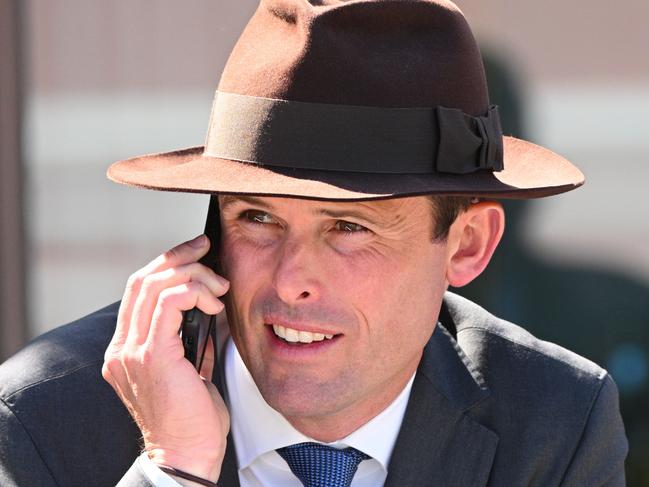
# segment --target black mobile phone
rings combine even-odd
[[[183,320],[179,331],[184,349],[184,355],[195,367],[200,372],[209,336],[216,333],[215,323],[216,315],[209,315],[196,308],[183,312]],[[217,271],[218,267],[218,245],[220,241],[220,221],[218,199],[216,195],[211,195],[204,232],[210,241],[210,248],[208,252],[199,262]]]

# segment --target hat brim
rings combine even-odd
[[[563,193],[581,186],[585,178],[579,169],[560,155],[530,142],[512,137],[504,137],[504,170],[496,172],[480,171],[465,175],[445,174],[391,174],[357,173],[272,167],[205,156],[201,147],[137,157],[117,162],[111,165],[107,173],[108,178],[118,183],[156,190],[216,194],[245,194],[263,196],[277,196],[346,201],[380,199],[430,194],[467,195],[494,198],[522,199],[543,197]]]

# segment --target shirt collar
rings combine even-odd
[[[297,431],[279,412],[269,406],[263,398],[231,339],[225,349],[225,371],[231,419],[231,429],[240,470],[246,468],[261,455],[285,446],[298,443],[316,441]],[[358,429],[346,437],[328,445],[339,448],[351,446],[367,454],[379,462],[386,472],[401,425],[410,394],[414,378],[414,373],[406,386],[390,405],[380,413]]]

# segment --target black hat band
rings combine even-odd
[[[334,171],[406,174],[444,173],[465,174],[481,170],[498,171],[503,170],[503,141],[497,106],[491,105],[484,116],[473,117],[453,108],[392,108],[309,103],[247,96],[217,91],[215,98],[204,152],[205,156],[271,166]]]

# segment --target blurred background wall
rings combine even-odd
[[[4,359],[25,340],[120,298],[127,276],[160,252],[201,232],[208,199],[203,196],[163,193],[120,187],[104,179],[110,162],[136,155],[198,145],[203,143],[213,91],[232,45],[258,2],[251,0],[225,2],[153,0],[103,2],[98,0],[0,0],[3,11],[2,44],[2,145],[3,209],[2,218],[1,347]],[[629,0],[623,7],[599,0],[516,2],[508,0],[458,0],[476,33],[485,54],[492,100],[503,108],[506,131],[545,145],[575,161],[588,176],[585,188],[553,199],[507,204],[509,218],[506,238],[489,272],[462,292],[508,319],[519,322],[541,337],[558,342],[609,368],[620,387],[623,412],[632,443],[628,485],[649,485],[648,467],[640,460],[649,458],[649,214],[646,198],[649,175],[649,1]],[[21,214],[26,240],[21,238]]]

